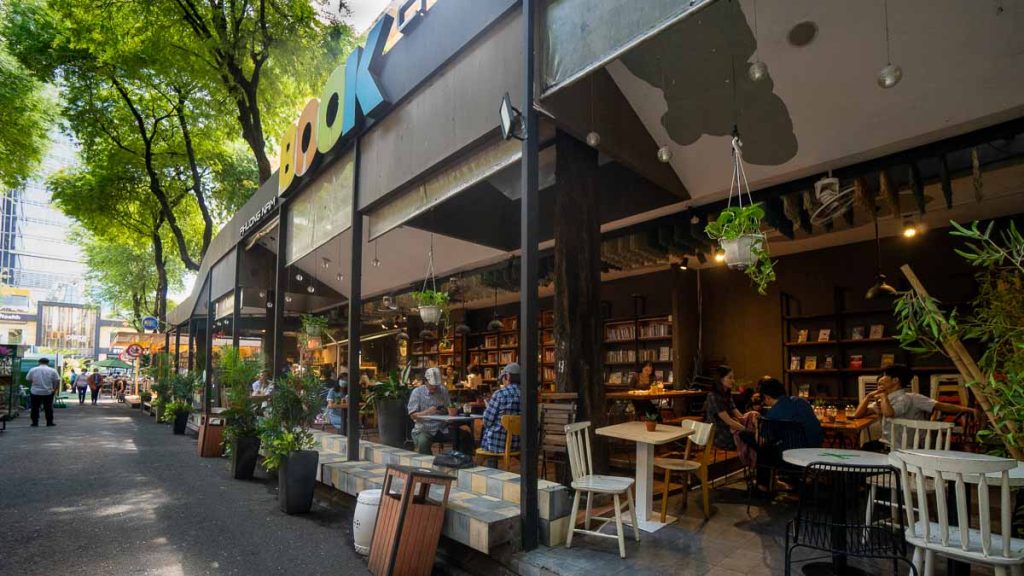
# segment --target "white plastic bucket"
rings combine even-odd
[[[354,513],[353,526],[354,547],[357,553],[368,556],[381,496],[381,489],[373,489],[360,492],[357,497],[357,505]]]

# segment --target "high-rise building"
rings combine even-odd
[[[51,203],[51,195],[46,186],[46,179],[56,171],[73,167],[77,163],[76,146],[72,139],[57,130],[52,130],[48,150],[34,177],[18,188],[6,192],[0,200],[0,285],[18,290],[12,292],[23,294],[27,290],[31,302],[0,302],[0,306],[33,308],[36,302],[45,301],[80,304],[84,303],[84,278],[86,267],[82,253],[73,237],[72,221]]]

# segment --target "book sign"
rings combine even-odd
[[[157,318],[151,316],[147,316],[142,319],[142,324],[143,330],[152,331],[156,331],[159,327],[159,323]]]

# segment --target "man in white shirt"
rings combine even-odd
[[[882,444],[891,446],[891,419],[928,420],[934,411],[953,414],[962,413],[976,414],[970,407],[940,402],[921,394],[907,391],[904,386],[909,385],[913,378],[911,370],[902,364],[894,364],[885,368],[877,383],[877,390],[867,395],[858,407],[855,417],[861,418],[869,414],[882,416]],[[877,450],[884,447],[873,441],[865,444],[864,449]]]
[[[54,394],[59,388],[61,379],[57,371],[49,366],[49,359],[44,357],[39,359],[38,364],[29,371],[26,378],[31,384],[30,392],[31,396],[31,426],[38,426],[40,405],[44,408],[47,426],[54,426],[53,409]]]

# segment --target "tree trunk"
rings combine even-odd
[[[212,240],[213,222],[205,197],[202,184],[202,180],[185,112],[186,98],[179,90],[176,111],[182,134],[193,182],[192,190],[199,206],[204,225],[202,235],[202,242],[199,255],[200,260],[204,257]]]
[[[558,392],[578,392],[578,420],[589,420],[595,429],[605,424],[607,408],[605,398],[603,361],[601,355],[602,333],[600,282],[600,225],[597,197],[597,151],[559,131],[556,137],[556,155],[557,193],[554,210],[555,268],[554,322],[553,333],[556,344],[556,388]],[[608,463],[606,442],[596,441],[593,454],[595,470],[605,471]]]
[[[168,278],[163,243],[160,233],[163,221],[162,217],[153,231],[152,236],[154,259],[158,277],[155,294],[155,314],[162,327],[166,319],[168,283]]]

